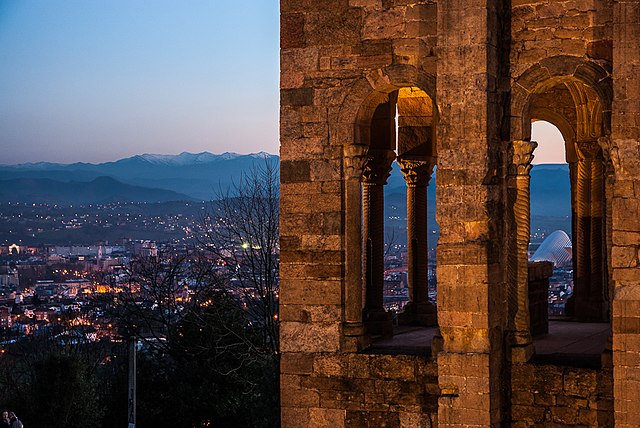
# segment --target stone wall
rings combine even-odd
[[[513,364],[512,369],[511,427],[554,426],[613,427],[613,384],[610,370],[597,370],[546,365],[522,364]]]
[[[385,427],[392,428],[424,428],[437,426],[437,400],[439,392],[436,363],[418,356],[396,355],[340,354],[322,355],[284,354],[282,361],[281,388],[282,414],[285,425],[290,427],[373,428]]]
[[[558,120],[564,136],[601,141],[616,175],[608,189],[611,219],[608,260],[611,267],[616,426],[640,426],[640,414],[633,409],[640,392],[638,371],[640,366],[640,219],[640,48],[640,9],[635,1],[591,0],[434,1],[383,0],[281,0],[281,273],[282,427],[499,426],[510,420],[520,425],[611,425],[612,372],[510,363],[513,283],[509,273],[514,208],[508,205],[507,174],[514,142],[529,139],[531,119]],[[436,213],[441,232],[437,253],[438,319],[442,339],[433,361],[411,356],[363,354],[370,342],[363,325],[362,218],[361,179],[374,111],[400,88],[419,88],[434,102],[433,123],[438,172]],[[530,312],[542,304],[542,284]]]
[[[512,31],[512,42],[511,55],[512,75],[517,76],[543,59],[556,56],[569,55],[607,61],[612,61],[613,15],[613,0],[513,0],[512,5],[511,27]]]

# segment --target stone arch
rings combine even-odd
[[[367,246],[363,251],[362,242],[369,242],[363,224],[368,217],[366,208],[370,205],[361,182],[369,182],[369,178],[363,181],[363,177],[372,173],[371,164],[372,157],[383,158],[387,155],[378,153],[374,156],[371,152],[386,151],[376,145],[375,150],[370,150],[369,144],[374,133],[372,122],[381,118],[380,108],[386,108],[382,116],[389,118],[393,112],[389,111],[391,104],[395,108],[399,91],[404,88],[417,88],[430,99],[433,122],[437,119],[437,109],[435,99],[435,76],[417,67],[404,64],[396,64],[364,73],[362,77],[353,82],[338,112],[336,123],[330,125],[331,144],[335,146],[343,146],[343,177],[345,229],[343,237],[345,244],[345,269],[343,323],[343,332],[347,341],[354,339],[348,347],[352,349],[362,349],[367,343],[363,321],[367,321],[367,326],[373,331],[379,328],[371,328],[372,322],[383,321],[374,319],[367,310],[367,293],[362,292],[367,288],[363,281],[370,274],[366,267],[371,250]],[[414,112],[409,105],[406,112],[410,117]],[[379,247],[378,237],[371,246]],[[383,335],[386,327],[380,327],[379,330]],[[430,140],[434,146],[435,136]],[[387,150],[389,156],[394,150]],[[436,127],[432,126],[433,133]]]
[[[566,158],[570,168],[572,217],[572,245],[574,252],[574,290],[580,290],[579,310],[573,310],[573,314],[584,320],[599,319],[604,314],[603,303],[595,299],[606,285],[601,279],[604,265],[602,244],[597,240],[603,238],[603,203],[601,154],[597,154],[598,139],[610,133],[610,118],[612,98],[611,74],[604,63],[597,63],[573,56],[562,55],[544,59],[527,70],[513,81],[511,96],[511,137],[515,165],[532,153],[536,145],[530,142],[532,120],[545,120],[557,126],[564,138]],[[528,171],[530,159],[523,163],[523,174],[514,175],[514,181],[521,185],[514,192],[515,197],[514,209],[515,229],[520,240],[514,244],[514,253],[519,255],[508,267],[518,273],[526,271],[526,260],[523,256],[528,248],[530,219],[528,215],[529,197]],[[527,287],[526,275],[517,276],[517,285],[509,288],[523,294],[519,306],[528,306],[526,292],[522,292],[523,287]],[[537,102],[550,94],[558,93],[559,87],[571,96],[558,102],[547,99],[548,107]],[[518,213],[518,200],[521,208],[528,208]],[[526,322],[520,321],[519,329]],[[579,307],[572,301],[571,307]],[[530,341],[529,336],[522,343]]]
[[[511,130],[512,140],[530,140],[530,129],[531,117],[528,110],[532,97],[536,94],[547,90],[560,83],[568,81],[578,81],[593,89],[600,101],[602,114],[602,135],[610,134],[610,120],[612,97],[613,99],[611,72],[598,63],[587,61],[580,57],[562,55],[546,58],[529,68],[512,83],[511,116]]]
[[[338,119],[330,131],[332,138],[332,144],[338,145],[363,144],[362,141],[366,141],[359,133],[373,115],[377,106],[385,100],[389,93],[404,87],[416,87],[424,91],[432,100],[434,107],[434,114],[437,114],[436,79],[434,75],[427,72],[423,69],[407,64],[395,64],[379,69],[371,70],[355,81],[351,86],[342,104],[338,114]]]

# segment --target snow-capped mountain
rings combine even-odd
[[[224,160],[230,160],[242,156],[242,155],[236,153],[228,152],[220,154],[213,154],[209,152],[193,153],[183,152],[177,155],[149,154],[138,155],[137,157],[153,164],[176,165],[187,165],[209,163]],[[261,156],[263,152],[256,154],[251,154],[247,156]]]
[[[100,177],[106,176],[130,185],[164,189],[188,195],[194,199],[211,199],[220,188],[225,188],[239,180],[242,174],[251,170],[254,166],[266,162],[278,162],[278,156],[263,152],[247,155],[228,152],[220,154],[213,154],[208,152],[194,153],[183,152],[177,155],[151,154],[142,154],[112,162],[96,164],[84,163],[62,164],[43,162],[0,166],[0,180],[6,180],[22,178],[35,179],[46,179],[61,182],[88,182]]]

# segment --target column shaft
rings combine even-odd
[[[516,272],[518,304],[515,318],[516,336],[516,343],[520,345],[531,343],[528,289],[528,249],[530,238],[530,179],[528,174],[526,175],[520,175],[516,177],[516,183],[517,195],[514,207],[517,231],[516,240]]]
[[[573,279],[573,283],[577,284],[577,257],[576,253],[577,249],[577,189],[578,188],[577,181],[577,171],[578,169],[577,162],[571,162],[569,165],[570,187],[571,197],[571,233],[572,255]],[[566,307],[570,304],[565,305],[565,315],[571,316],[574,314],[567,312],[573,310]]]
[[[345,248],[346,254],[343,317],[343,332],[346,339],[343,344],[344,350],[358,351],[366,347],[365,332],[362,315],[363,305],[363,292],[364,288],[362,270],[363,266],[362,229],[363,214],[362,209],[362,189],[361,180],[367,146],[348,145],[344,149],[344,168],[345,228]]]
[[[608,316],[605,318],[610,319],[611,313],[611,306],[613,299],[612,288],[612,256],[611,252],[613,246],[612,233],[613,219],[612,214],[615,180],[615,171],[611,149],[611,141],[610,137],[601,137],[598,141],[602,149],[603,156],[604,182],[604,202],[603,206],[604,212],[604,232],[605,238],[603,248],[604,265],[603,284],[603,294],[605,302],[605,311]]]
[[[374,335],[391,336],[393,331],[391,315],[385,311],[383,299],[384,295],[384,186],[391,170],[391,163],[395,157],[394,151],[384,150],[371,150],[365,164],[362,178],[363,222],[364,264],[366,283],[366,294],[364,316],[367,332]]]
[[[590,257],[591,262],[590,279],[590,293],[589,297],[590,303],[590,313],[593,320],[604,320],[605,310],[604,311],[603,277],[604,271],[603,245],[605,242],[603,230],[603,204],[604,200],[603,165],[601,151],[598,146],[598,153],[591,162],[591,204]]]
[[[382,185],[372,184],[366,184],[363,186],[364,214],[364,238],[367,257],[366,258],[367,290],[365,311],[374,312],[384,311],[383,306],[384,257],[384,190]]]
[[[527,361],[533,353],[532,339],[530,329],[530,323],[528,287],[528,250],[530,238],[530,171],[532,167],[533,151],[538,145],[534,142],[515,140],[513,144],[513,162],[510,168],[509,186],[512,190],[514,219],[516,228],[515,249],[510,266],[510,279],[516,283],[511,285],[511,291],[515,287],[515,295],[514,338],[516,347],[512,351],[512,359],[519,361]]]
[[[590,198],[591,200],[591,159],[582,155],[577,165],[576,220],[576,247],[574,251],[574,264],[576,272],[573,291],[574,301],[574,311],[573,315],[580,320],[588,316],[588,305],[590,293],[591,263],[590,247],[591,221]]]
[[[407,231],[409,247],[409,287],[412,292],[411,297],[412,301],[418,304],[423,304],[428,302],[428,284],[427,229],[427,209],[426,186],[410,186],[407,190]]]
[[[404,324],[433,325],[437,324],[435,306],[428,301],[428,230],[427,211],[427,186],[430,180],[435,163],[435,157],[423,157],[416,159],[400,159],[399,163],[407,185],[407,222],[408,262],[408,287],[410,301],[400,317],[400,322]]]

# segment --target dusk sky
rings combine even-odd
[[[0,164],[43,161],[66,162],[103,162],[143,153],[176,154],[182,152],[278,152],[278,82],[279,6],[276,0],[225,1],[221,0],[191,0],[183,2],[172,0],[67,0],[49,1],[27,0],[0,0]],[[534,129],[533,138],[541,142],[535,162],[563,162],[562,143],[548,131]],[[549,146],[551,155],[546,155],[544,146]]]
[[[61,1],[1,0],[0,8],[0,164],[40,161],[72,162],[77,161],[107,161],[141,153],[217,152],[232,151],[243,153],[262,151],[278,153],[278,85],[279,7],[277,1],[265,0],[226,1],[220,0],[191,0],[183,2],[172,0],[67,0]]]

